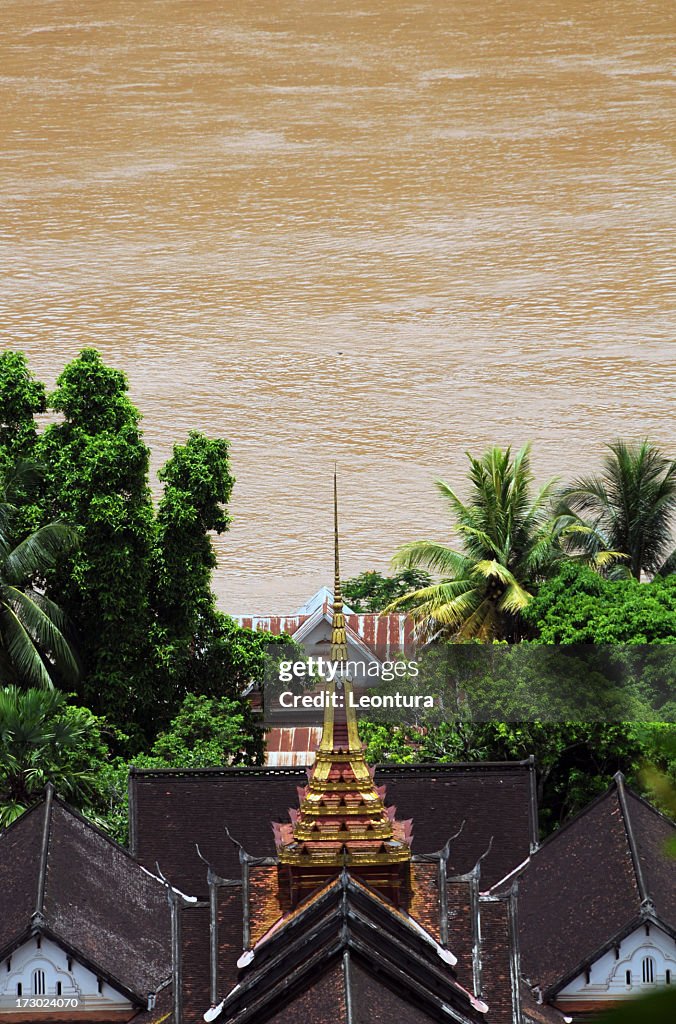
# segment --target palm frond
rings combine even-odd
[[[393,558],[391,563],[394,568],[423,566],[440,576],[452,577],[465,574],[467,570],[467,558],[463,554],[436,542],[430,541],[419,541],[410,543],[402,546]]]
[[[4,603],[0,616],[0,640],[17,672],[18,676],[28,685],[48,689],[53,688],[53,683],[32,638],[11,606]]]
[[[60,621],[65,623],[65,618],[52,602],[39,595],[35,595],[37,600],[17,588],[5,587],[4,599],[6,603],[11,605],[35,645],[39,647],[55,665],[63,676],[69,681],[74,682],[79,675],[77,662],[69,644],[58,625],[47,612],[55,612]]]
[[[67,523],[57,521],[44,526],[30,535],[13,549],[5,558],[5,573],[8,580],[15,584],[20,584],[32,575],[40,574],[54,566],[60,557],[74,548],[77,542],[77,531]]]

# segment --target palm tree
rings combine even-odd
[[[612,576],[630,575],[639,580],[642,574],[663,575],[676,571],[676,551],[673,547],[672,517],[676,509],[676,460],[669,459],[658,448],[647,441],[632,445],[619,440],[607,446],[610,452],[604,457],[602,475],[581,478],[563,490],[559,507],[566,547],[573,552],[578,552],[586,559]]]
[[[0,828],[7,826],[38,798],[48,782],[52,782],[59,793],[78,805],[88,803],[94,791],[94,777],[90,770],[91,754],[98,737],[96,721],[88,710],[68,706],[65,695],[56,690],[30,689],[22,690],[13,685],[0,689]]]
[[[440,577],[439,581],[398,599],[389,608],[408,609],[424,635],[445,634],[460,640],[520,639],[521,631],[520,613],[531,600],[533,588],[562,554],[556,543],[558,525],[549,508],[555,480],[548,481],[531,500],[530,445],[526,445],[512,458],[511,449],[490,448],[478,459],[469,454],[472,496],[468,504],[462,501],[447,483],[437,481],[436,486],[449,503],[457,521],[455,529],[461,539],[462,551],[431,541],[412,542],[400,549],[393,560],[395,567],[423,567]]]
[[[18,543],[13,540],[18,510],[9,499],[15,482],[6,476],[0,483],[0,677],[4,682],[14,681],[45,688],[53,687],[52,672],[56,670],[65,681],[77,679],[78,669],[76,656],[65,636],[66,618],[56,603],[49,599],[39,585],[46,571],[54,566],[60,556],[72,548],[76,541],[76,533],[70,525],[57,521],[46,525],[30,534]]]

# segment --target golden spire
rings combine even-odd
[[[334,587],[331,644],[331,661],[343,663],[348,661],[347,643],[340,574],[339,550],[338,513],[337,480],[337,473],[334,468]]]
[[[319,749],[323,751],[333,750],[337,745],[341,747],[346,746],[350,752],[361,753],[362,747],[359,737],[355,708],[352,703],[353,697],[352,685],[347,672],[348,652],[346,627],[343,606],[340,572],[338,516],[337,472],[334,468],[334,588],[332,612],[331,645],[331,661],[338,665],[336,680],[337,686],[333,682],[328,685],[329,700],[325,709],[322,736]],[[340,710],[345,712],[340,717],[344,720],[346,731],[345,741],[336,743],[340,729],[335,729],[336,720],[333,695],[336,691],[342,704]]]
[[[384,789],[376,788],[359,738],[348,659],[347,637],[340,578],[338,520],[337,478],[334,470],[334,591],[331,630],[331,661],[337,669],[333,681],[324,683],[327,696],[321,740],[307,786],[300,793],[300,808],[290,812],[291,824],[274,824],[275,835],[280,863],[288,868],[293,901],[315,888],[341,866],[352,866],[396,900],[410,857],[411,823],[396,821],[394,808],[385,808]]]

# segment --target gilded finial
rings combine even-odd
[[[331,641],[331,661],[346,662],[348,658],[345,623],[340,576],[338,516],[337,472],[334,467],[334,590]]]

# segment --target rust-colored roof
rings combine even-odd
[[[276,727],[266,732],[266,764],[273,767],[282,766],[287,767],[311,765],[314,761],[316,753],[321,737],[321,726],[315,727]]]
[[[351,636],[358,637],[380,661],[392,659],[397,653],[413,654],[414,649],[414,627],[412,619],[406,615],[398,614],[368,613],[360,614],[346,612],[345,619],[349,641]],[[273,615],[258,616],[252,615],[232,616],[242,627],[271,633],[277,635],[285,633],[294,636],[316,613],[311,614]],[[330,622],[332,613],[332,606],[326,601],[322,607],[322,613],[325,619]]]

